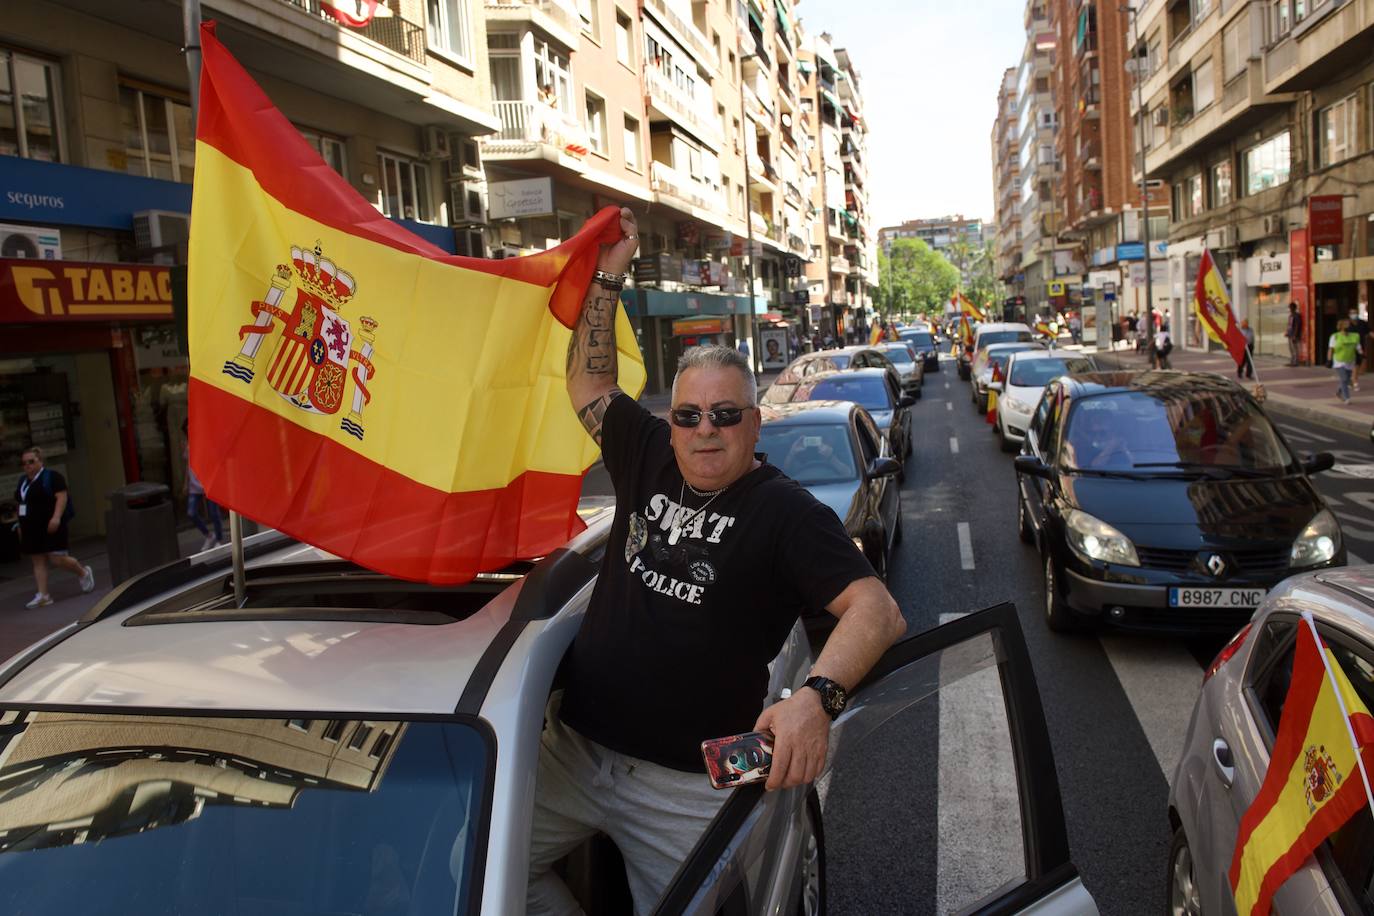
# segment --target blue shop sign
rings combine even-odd
[[[1120,243],[1116,248],[1116,253],[1118,261],[1143,260],[1145,256],[1145,248],[1143,242]]]

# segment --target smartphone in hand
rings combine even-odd
[[[717,789],[733,788],[768,779],[771,767],[773,744],[773,736],[762,732],[752,732],[744,734],[708,740],[701,743],[702,752],[712,786]]]

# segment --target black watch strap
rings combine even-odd
[[[844,710],[848,701],[848,695],[844,688],[837,683],[827,678],[818,676],[812,676],[805,681],[802,686],[814,689],[820,696],[823,709],[834,721]]]

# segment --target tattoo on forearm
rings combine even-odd
[[[618,369],[615,335],[616,295],[593,283],[589,290],[582,312],[569,344],[566,370],[570,377],[576,374],[617,377]]]
[[[578,412],[579,419],[587,431],[599,446],[602,441],[602,427],[606,411],[611,401],[621,393],[620,389],[613,387],[611,391],[582,408]]]

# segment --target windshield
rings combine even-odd
[[[917,347],[933,347],[934,345],[932,334],[928,332],[905,332],[900,335],[903,340]]]
[[[896,367],[914,367],[914,359],[909,351],[905,346],[897,347],[884,348],[883,353]]]
[[[850,356],[839,354],[824,357],[832,364],[834,369],[839,370],[843,370],[848,368],[850,361]]]
[[[462,723],[153,716],[43,712],[6,712],[0,723],[0,912],[228,916],[252,913],[306,914],[464,913],[471,893],[488,750],[483,734]]]
[[[761,429],[758,450],[766,453],[770,462],[785,474],[804,486],[855,481],[858,477],[847,425],[833,424],[794,425],[766,424]]]
[[[1013,363],[1009,385],[1015,387],[1043,387],[1050,381],[1062,375],[1094,371],[1094,367],[1090,360],[1079,358],[1045,358],[1041,359],[1020,359]]]
[[[988,331],[981,334],[978,339],[978,349],[984,349],[990,345],[998,343],[1007,343],[1029,341],[1033,339],[1030,331],[1020,330],[1005,330],[1003,331]]]
[[[807,399],[814,400],[834,400],[851,401],[870,410],[886,411],[892,409],[883,378],[875,376],[853,376],[851,377],[832,377],[818,382],[811,391]]]
[[[1292,465],[1293,459],[1265,415],[1249,400],[1239,396],[1204,392],[1192,393],[1177,391],[1164,394],[1133,392],[1092,397],[1077,402],[1069,416],[1065,434],[1064,461],[1070,469],[1154,472],[1218,469],[1257,470],[1278,473]]]

